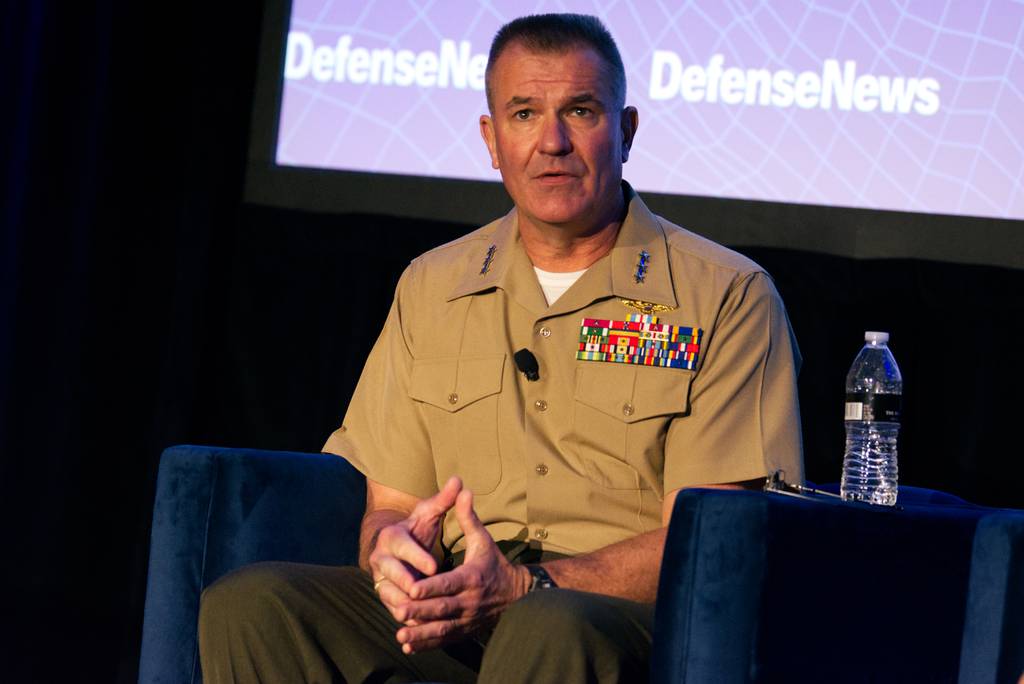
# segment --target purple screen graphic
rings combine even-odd
[[[292,0],[276,158],[278,165],[490,181],[499,181],[478,134],[478,116],[486,110],[482,76],[491,37],[503,23],[524,13],[567,11],[597,14],[611,30],[624,57],[629,87],[627,102],[640,110],[640,129],[624,175],[640,191],[946,214],[1024,219],[1024,3],[1019,0],[868,0],[623,2],[594,0],[445,2]]]

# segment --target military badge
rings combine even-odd
[[[620,299],[622,304],[639,312],[648,315],[666,311],[671,311],[675,307],[638,300]]]
[[[644,284],[650,261],[650,253],[643,249],[639,254],[636,269],[634,275],[635,282],[638,284]]]
[[[603,319],[583,318],[576,360],[597,361],[694,370],[698,362],[703,332],[700,328],[677,326],[659,323],[656,316],[648,314],[631,314],[626,321]]]
[[[483,262],[482,267],[480,271],[480,275],[485,275],[489,270],[495,255],[496,247],[493,243],[489,248]]]

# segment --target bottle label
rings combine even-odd
[[[845,407],[845,421],[867,421],[900,423],[901,410],[901,395],[895,394],[847,393]]]

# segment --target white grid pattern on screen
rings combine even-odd
[[[294,0],[292,29],[306,31],[328,45],[344,33],[363,46],[436,50],[441,39],[471,40],[474,53],[485,52],[496,27],[513,17],[532,12],[573,11],[600,15],[616,37],[626,64],[632,102],[640,108],[641,130],[625,175],[640,189],[659,192],[1024,219],[1024,0],[827,1],[701,1],[636,3],[620,0],[509,2],[412,2],[408,0],[375,0],[359,4],[326,0]],[[277,156],[279,164],[489,180],[498,180],[479,138],[477,119],[485,105],[482,93],[471,90],[338,84],[287,80]],[[686,64],[705,64],[712,54],[723,54],[727,64],[757,69],[817,70],[825,59],[856,59],[858,73],[938,79],[942,106],[934,116],[851,111],[829,111],[648,100],[651,58],[655,49],[676,51]],[[965,51],[960,67],[949,66],[954,48]]]

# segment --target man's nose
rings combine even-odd
[[[564,155],[569,153],[572,149],[572,145],[566,125],[565,121],[559,116],[553,116],[547,118],[541,131],[541,138],[539,147],[542,153],[553,155]]]

